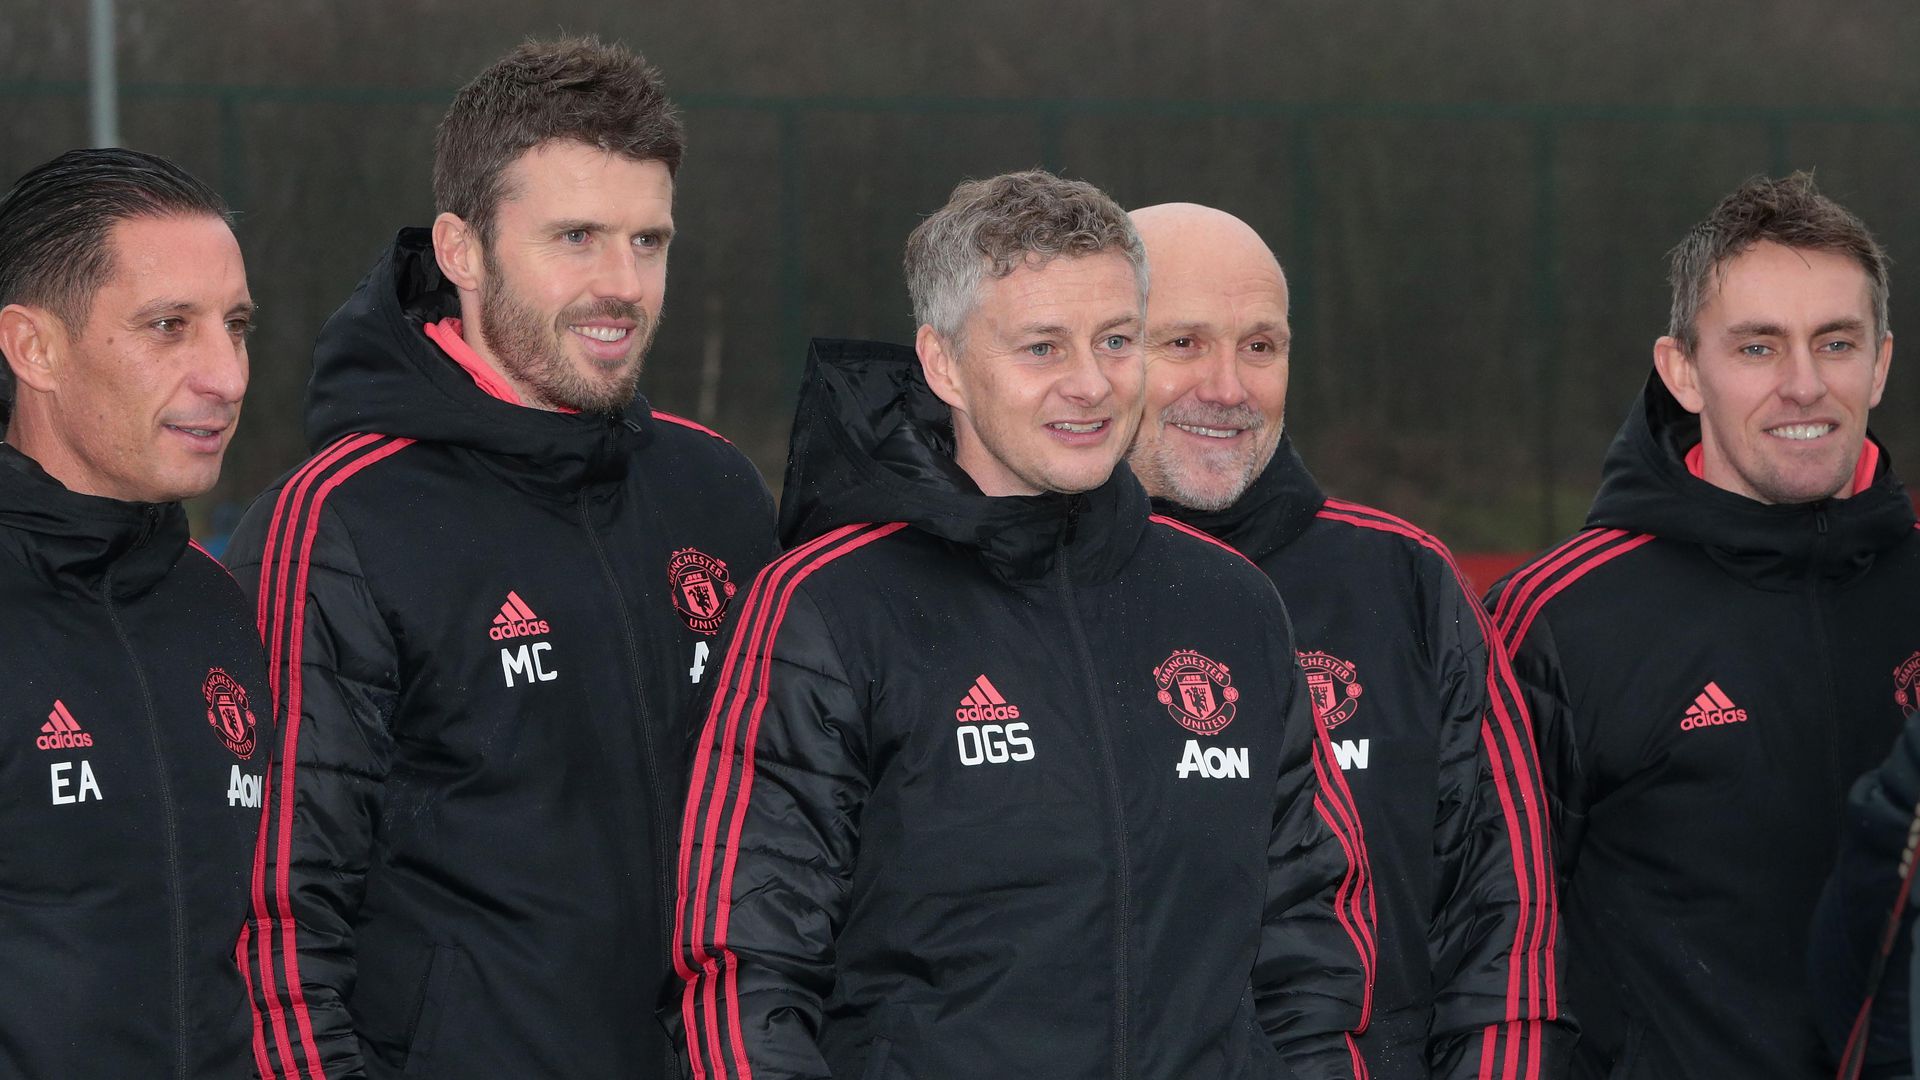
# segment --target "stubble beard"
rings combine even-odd
[[[480,296],[481,337],[509,375],[543,407],[612,415],[620,414],[635,398],[644,362],[658,324],[637,305],[611,298],[564,310],[549,324],[508,286],[498,267],[490,265]],[[564,341],[565,327],[598,319],[623,319],[635,322],[633,360],[612,381],[602,382],[586,378],[568,358]]]

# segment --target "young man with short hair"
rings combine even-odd
[[[1585,529],[1499,583],[1486,600],[1525,687],[1540,738],[1562,887],[1570,1007],[1582,1022],[1576,1076],[1831,1076],[1815,1027],[1805,968],[1809,920],[1831,864],[1847,785],[1884,757],[1902,722],[1899,672],[1920,650],[1920,543],[1911,502],[1866,425],[1891,365],[1886,256],[1861,222],[1800,175],[1750,181],[1725,198],[1669,255],[1673,305],[1667,334],[1654,344],[1654,371],[1609,452]]]

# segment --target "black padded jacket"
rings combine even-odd
[[[1090,493],[986,498],[953,462],[948,411],[926,388],[910,348],[816,341],[801,394],[781,516],[788,551],[759,576],[742,609],[697,752],[682,837],[676,946],[688,1053],[698,1078],[1036,1076],[1060,1078],[1352,1076],[1361,1069],[1348,1033],[1364,1024],[1372,958],[1371,904],[1357,817],[1308,703],[1283,608],[1266,577],[1225,545],[1150,512],[1145,494],[1124,466]]]
[[[735,593],[773,552],[772,500],[748,460],[715,434],[636,402],[620,416],[564,415],[491,398],[421,331],[456,310],[455,293],[439,274],[426,230],[408,229],[321,333],[309,395],[308,433],[317,453],[254,502],[231,543],[231,566],[255,598],[283,733],[276,746],[244,955],[257,1006],[255,1054],[263,1076],[644,1076],[665,1073],[673,1056],[665,1031],[650,1020],[669,969],[665,942],[671,844],[685,774],[686,716]]]
[[[249,1076],[245,995],[232,944],[245,913],[248,870],[260,820],[261,781],[272,735],[264,668],[247,603],[227,571],[191,543],[180,505],[129,503],[70,492],[17,450],[0,444],[0,697],[9,716],[0,749],[1,818],[8,835],[0,865],[0,1076],[231,1078]]]
[[[1503,650],[1487,647],[1492,628],[1443,544],[1413,525],[1367,506],[1327,497],[1285,437],[1269,465],[1233,507],[1201,513],[1164,501],[1155,506],[1237,547],[1270,576],[1288,607],[1306,678],[1365,827],[1378,907],[1379,960],[1374,1017],[1359,1045],[1376,1080],[1510,1076],[1528,1079],[1560,1075],[1576,1033],[1559,1011],[1560,967],[1549,830],[1532,726]]]
[[[1815,1077],[1831,1075],[1806,981],[1807,926],[1832,863],[1848,786],[1885,756],[1903,720],[1895,673],[1920,647],[1920,544],[1912,504],[1871,435],[1862,462],[1871,479],[1848,497],[1770,506],[1719,488],[1694,475],[1685,459],[1700,440],[1698,425],[1654,375],[1612,446],[1585,530],[1506,578],[1487,600],[1529,699],[1556,832],[1570,1010],[1581,1020],[1576,1077]]]

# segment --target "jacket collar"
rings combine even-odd
[[[1084,493],[986,497],[954,460],[950,411],[926,386],[916,354],[910,348],[880,343],[820,339],[811,344],[796,414],[781,507],[781,537],[789,548],[846,523],[900,521],[977,554],[994,574],[1010,582],[1030,582],[1046,575],[1062,561],[1076,580],[1101,581],[1114,577],[1132,556],[1145,529],[1149,508],[1145,493],[1122,462],[1101,486]]]
[[[1729,572],[1762,586],[1779,587],[1808,577],[1847,578],[1866,570],[1880,552],[1904,541],[1914,530],[1914,507],[1893,471],[1889,453],[1869,431],[1877,460],[1872,475],[1851,496],[1784,505],[1765,504],[1719,487],[1693,474],[1685,459],[1700,439],[1698,418],[1681,407],[1655,372],[1649,379],[1606,456],[1602,482],[1586,521],[1590,527],[1618,528],[1700,545]]]
[[[8,444],[0,444],[0,544],[35,574],[58,589],[99,598],[109,585],[114,598],[126,599],[152,588],[171,570],[188,545],[187,517],[179,503],[135,503],[76,493],[63,486],[32,459]]]
[[[1199,528],[1235,548],[1257,563],[1264,562],[1308,530],[1327,498],[1303,462],[1288,435],[1283,435],[1268,465],[1234,504],[1220,511],[1194,510],[1163,498],[1153,499],[1154,510]]]

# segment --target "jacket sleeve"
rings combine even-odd
[[[1294,1074],[1302,1078],[1364,1077],[1367,1073],[1351,1034],[1364,1029],[1370,1012],[1375,960],[1375,915],[1371,880],[1358,813],[1335,761],[1325,729],[1311,705],[1297,660],[1293,662],[1278,776],[1262,931],[1253,974],[1253,996],[1260,1024]]]
[[[1810,935],[1809,984],[1821,1033],[1835,1059],[1845,1063],[1841,1076],[1867,1075],[1912,1074],[1910,991],[1916,841],[1920,839],[1920,712],[1909,719],[1889,759],[1854,783],[1846,808],[1838,861],[1819,901]]]
[[[817,1040],[834,975],[834,941],[851,887],[859,816],[867,796],[865,712],[844,671],[819,612],[804,592],[767,593],[763,587],[781,577],[782,561],[763,572],[743,609],[696,747],[681,838],[674,949],[686,1059],[696,1080],[750,1074],[760,1080],[824,1080],[830,1074]]]
[[[1435,911],[1428,941],[1436,996],[1427,1056],[1434,1077],[1471,1078],[1494,1075],[1534,1078],[1563,1075],[1578,1031],[1561,1012],[1560,941],[1550,826],[1531,715],[1511,667],[1487,617],[1449,566],[1438,582],[1429,632],[1441,685],[1435,843]]]
[[[233,573],[255,603],[266,648],[278,735],[270,761],[261,833],[252,880],[250,913],[236,951],[252,1001],[255,1063],[262,1078],[363,1077],[359,1045],[346,1005],[356,978],[353,920],[361,901],[392,747],[389,725],[398,699],[395,643],[369,592],[346,529],[328,507],[308,507],[316,523],[310,530],[270,491],[249,510],[229,548]]]

